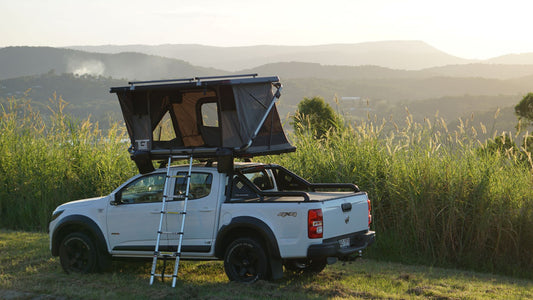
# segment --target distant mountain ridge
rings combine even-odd
[[[58,73],[88,74],[109,77],[142,80],[183,77],[198,76],[205,76],[227,74],[228,72],[214,69],[195,66],[186,61],[157,56],[131,52],[126,52],[114,54],[94,53],[78,50],[47,47],[9,47],[0,49],[0,80],[10,78],[32,75],[43,74],[53,70]]]
[[[293,78],[316,78],[342,80],[405,78],[428,78],[437,76],[446,77],[509,79],[525,77],[533,74],[533,64],[513,65],[490,63],[462,63],[428,68],[420,70],[410,70],[389,68],[377,65],[366,64],[358,66],[339,65],[304,62],[304,57],[299,61],[266,63],[255,67],[231,72],[221,69],[201,67],[184,60],[136,52],[100,53],[61,48],[43,47],[9,47],[0,49],[0,80],[4,79],[43,74],[47,73],[52,70],[58,74],[69,73],[81,75],[85,74],[131,80],[150,80],[180,78],[195,76],[204,76],[223,75],[239,73],[257,73],[261,75],[279,75],[282,79]],[[409,43],[404,43],[403,47],[408,47]],[[366,44],[367,49],[373,48]],[[401,51],[396,56],[402,56]],[[347,50],[352,46],[346,46]]]
[[[71,46],[66,48],[92,52],[107,53],[136,52],[184,60],[198,66],[209,67],[232,71],[253,68],[265,64],[283,62],[302,62],[317,63],[325,65],[340,65],[351,66],[372,65],[401,70],[416,70],[445,65],[471,63],[477,61],[464,59],[447,54],[421,41],[380,41],[351,44],[334,44],[307,46],[280,46],[266,45],[235,47],[221,47],[190,44],[138,45]]]
[[[100,53],[72,49],[44,47],[14,47],[0,48],[0,104],[11,97],[21,97],[31,88],[28,95],[43,111],[47,112],[48,99],[56,92],[70,102],[69,110],[81,118],[91,115],[97,119],[104,120],[109,116],[120,120],[120,112],[115,98],[109,92],[110,86],[125,85],[131,80],[150,80],[250,73],[257,73],[261,76],[279,75],[284,85],[283,96],[277,108],[284,117],[294,111],[299,101],[305,97],[322,96],[327,101],[344,112],[348,112],[350,118],[367,118],[367,111],[383,116],[390,115],[400,116],[411,102],[418,117],[433,116],[437,110],[449,119],[472,113],[465,110],[474,109],[483,113],[495,111],[497,107],[508,107],[507,124],[499,127],[509,131],[514,118],[512,107],[526,94],[531,91],[533,79],[533,64],[504,64],[499,62],[512,58],[514,63],[523,58],[528,58],[527,54],[484,61],[469,61],[447,55],[423,43],[409,42],[381,42],[362,45],[327,45],[313,47],[312,52],[300,47],[292,47],[294,51],[287,55],[288,46],[233,47],[226,49],[211,49],[207,46],[193,45],[180,45],[195,50],[204,63],[211,61],[237,64],[238,60],[251,64],[261,64],[231,72],[223,68],[203,67],[184,59],[166,57],[168,53],[150,54],[142,53],[133,48],[115,49],[119,53]],[[385,62],[395,62],[399,59],[403,64],[413,60],[433,66],[421,69],[384,67]],[[365,99],[355,103],[335,102],[345,96]],[[316,62],[325,52],[330,56],[328,63]],[[362,63],[356,66],[345,65],[349,61],[346,57],[352,54],[351,63]],[[167,45],[169,53],[173,51],[175,45]],[[276,61],[280,56],[288,61]],[[383,50],[375,49],[378,44]],[[221,57],[219,50],[225,51]]]

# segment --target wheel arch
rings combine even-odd
[[[59,256],[59,247],[61,242],[64,237],[73,232],[82,232],[88,235],[93,241],[98,250],[101,252],[107,253],[107,246],[106,241],[104,235],[102,231],[95,221],[86,216],[80,215],[71,215],[62,219],[56,227],[52,235],[51,251],[53,256]]]
[[[280,254],[278,244],[274,234],[270,227],[264,222],[258,218],[245,216],[233,218],[229,224],[222,227],[218,232],[215,244],[215,256],[219,258],[223,258],[227,247],[234,239],[243,236],[247,236],[252,238],[259,237],[263,245],[267,247],[268,255],[275,258],[280,258]]]

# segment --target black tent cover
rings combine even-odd
[[[111,88],[110,92],[117,94],[132,146],[130,152],[141,173],[154,171],[152,160],[168,159],[169,155],[191,155],[196,158],[216,159],[222,157],[241,158],[290,152],[295,150],[286,137],[274,102],[280,97],[281,85],[277,76],[259,77],[255,74],[246,75],[203,77],[169,80],[129,82],[129,86]]]

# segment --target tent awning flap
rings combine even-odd
[[[242,139],[240,142],[240,146],[245,145],[250,142],[250,140],[260,124],[259,123],[267,112],[271,102],[274,101],[272,90],[272,85],[268,84],[241,84],[233,86],[234,96],[239,123],[239,130],[242,135]]]

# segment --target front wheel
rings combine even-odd
[[[98,258],[97,250],[93,242],[86,234],[79,232],[75,232],[66,236],[61,242],[59,250],[60,262],[62,267],[66,273],[91,273],[96,271]]]
[[[305,274],[317,274],[321,272],[325,268],[327,264],[327,258],[320,258],[318,259],[298,259],[288,260],[284,262],[285,269],[291,272]]]
[[[252,283],[262,279],[267,279],[268,275],[268,262],[267,257],[261,243],[252,238],[245,237],[234,240],[228,247],[224,257],[224,265],[225,271],[229,279],[233,281],[248,283]]]

